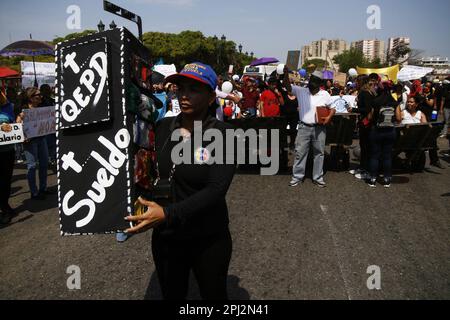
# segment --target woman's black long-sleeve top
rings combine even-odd
[[[229,221],[228,210],[225,197],[232,181],[235,171],[235,164],[194,164],[195,149],[191,147],[191,164],[181,164],[176,166],[172,181],[172,190],[175,202],[163,208],[166,218],[165,222],[156,228],[154,232],[161,236],[177,239],[190,239],[218,234],[227,230]],[[182,114],[175,118],[166,118],[160,121],[156,128],[156,148],[159,171],[162,178],[168,178],[173,166],[171,155],[173,147],[181,142],[171,142],[171,135],[174,130],[181,127]],[[208,129],[217,129],[223,133],[223,139],[225,143],[225,129],[233,129],[230,125],[219,121],[208,115],[202,122],[203,132]],[[212,142],[202,142],[204,148]],[[195,139],[191,135],[191,140]]]

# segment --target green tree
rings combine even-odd
[[[308,65],[313,64],[315,65],[317,70],[322,70],[327,65],[327,61],[326,61],[322,59],[312,59],[310,60],[306,59],[305,62],[302,67],[304,69],[306,69]]]
[[[388,57],[388,60],[389,64],[393,65],[398,63],[401,64],[405,63],[408,59],[409,58],[405,58],[407,55],[411,53],[411,50],[408,45],[402,42],[398,45],[398,46],[391,51]]]
[[[71,33],[63,37],[56,36],[56,37],[57,38],[53,39],[52,44],[56,45],[58,43],[64,41],[71,40],[86,36],[97,32],[96,30],[88,29],[81,32],[79,32]]]
[[[367,61],[365,57],[364,56],[363,52],[355,48],[351,48],[350,50],[346,50],[342,53],[338,55],[336,55],[333,59],[334,63],[338,64],[339,66],[339,71],[342,72],[347,73],[349,69],[354,68],[358,67],[357,66],[361,67],[367,63]]]
[[[244,67],[252,62],[253,58],[247,55],[237,52],[235,42],[231,41],[225,41],[212,37],[205,37],[200,31],[184,31],[178,34],[155,32],[148,32],[143,34],[143,43],[149,50],[153,59],[153,63],[162,58],[166,64],[175,64],[179,71],[186,64],[191,62],[198,61],[211,65],[218,74],[225,74],[228,70],[229,65],[233,65],[235,73],[242,74]],[[6,58],[0,57],[0,65],[4,65],[16,70],[20,71],[20,61],[24,60],[31,61],[31,57],[18,57]],[[95,30],[84,30],[84,31],[69,34],[63,37],[57,37],[51,42],[54,44],[64,41],[83,37],[96,32]],[[55,57],[49,56],[38,56],[35,61],[42,62],[53,62]]]
[[[224,41],[220,39],[212,37],[205,37],[200,31],[184,31],[178,34],[155,32],[148,32],[143,34],[143,43],[150,51],[155,61],[161,58],[168,64],[175,64],[179,71],[186,64],[190,62],[199,61],[211,65],[218,74],[223,74],[227,72],[229,65],[234,65],[234,69],[236,73],[242,73],[244,66],[249,64],[253,59],[245,54],[241,54],[236,51],[236,44],[232,41]]]
[[[364,57],[363,52],[355,48],[351,48],[350,50],[347,50],[340,54],[335,56],[333,59],[334,62],[339,65],[339,71],[342,72],[347,73],[349,69],[358,67],[367,68],[383,68],[389,66],[385,63],[382,63],[380,58],[376,58],[371,61]]]

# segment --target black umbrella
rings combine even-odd
[[[34,84],[36,88],[38,85],[36,76],[35,61],[34,57],[41,55],[54,55],[54,46],[48,43],[43,41],[29,40],[21,40],[23,41],[18,41],[11,44],[7,46],[0,51],[0,55],[8,57],[15,56],[32,56],[33,62],[35,80]]]

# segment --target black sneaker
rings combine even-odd
[[[1,211],[6,214],[8,214],[12,217],[14,217],[18,215],[16,211],[15,210],[11,208],[9,204],[7,204],[1,207]]]
[[[0,224],[5,224],[5,225],[10,223],[12,219],[12,218],[11,214],[7,213],[1,213],[0,216]]]
[[[444,169],[443,165],[439,162],[441,161],[438,161],[433,163],[430,165],[436,167],[440,169]]]
[[[33,200],[45,200],[45,196],[42,194],[40,193],[36,195],[32,195],[31,198]]]
[[[326,187],[326,183],[322,181],[313,181],[313,184],[319,187],[320,188],[324,188]]]
[[[386,188],[390,188],[391,184],[391,180],[390,178],[386,179],[386,177],[383,182],[383,186]]]
[[[52,190],[46,189],[48,190],[42,191],[40,191],[39,194],[44,196],[47,195],[52,195],[56,194],[56,192]]]
[[[376,188],[376,179],[372,178],[368,180],[368,185],[373,188]]]

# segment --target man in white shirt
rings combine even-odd
[[[311,145],[314,153],[313,182],[320,187],[325,187],[323,168],[326,136],[326,126],[331,120],[336,111],[333,106],[330,94],[324,90],[319,89],[322,83],[322,76],[319,72],[315,72],[311,77],[309,81],[308,88],[304,88],[297,86],[291,86],[289,82],[289,75],[286,67],[283,82],[288,92],[292,92],[297,97],[299,105],[299,119],[300,119],[295,151],[296,155],[293,167],[293,176],[289,186],[295,187],[304,180],[306,169],[306,164]],[[321,125],[317,123],[317,107],[330,107],[330,112]]]

